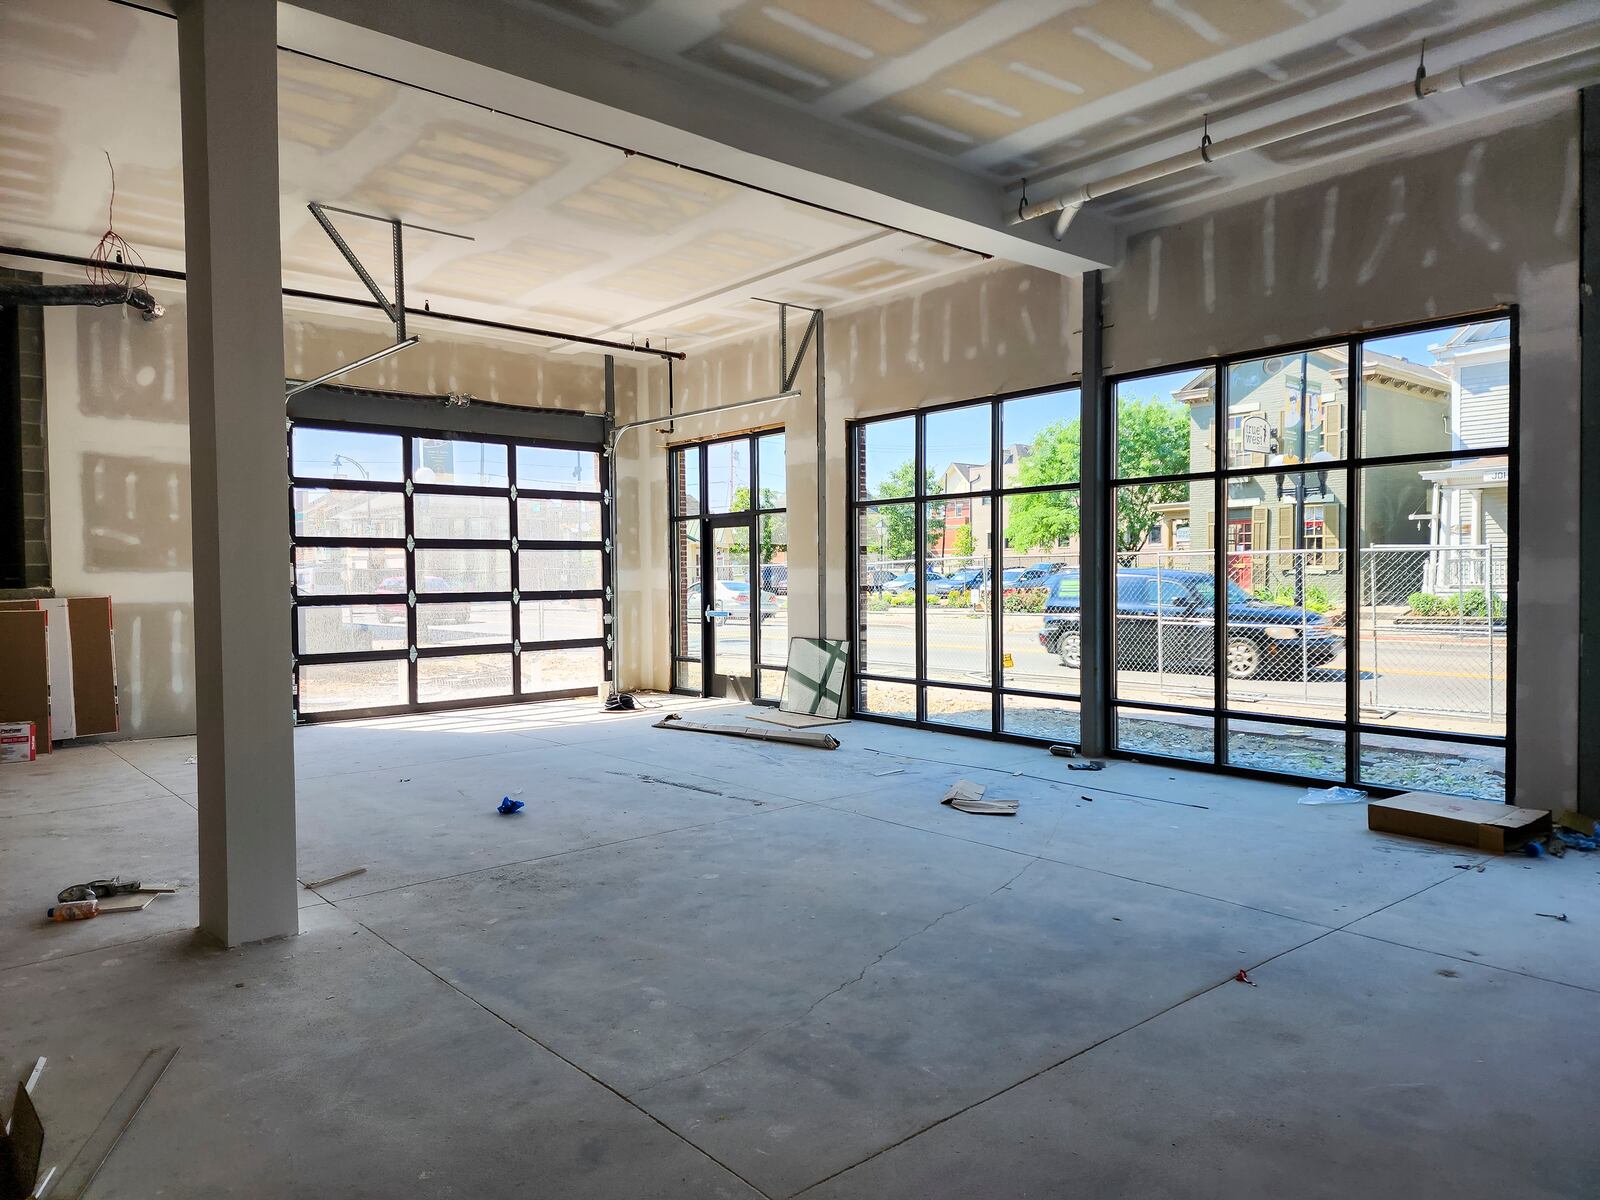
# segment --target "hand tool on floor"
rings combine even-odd
[[[123,881],[119,876],[69,886],[58,893],[57,900],[62,903],[67,903],[92,898],[105,899],[115,895],[136,893],[141,890],[141,884],[139,880]]]

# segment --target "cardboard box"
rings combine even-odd
[[[47,626],[48,614],[36,608],[30,611],[0,611],[0,663],[6,664],[0,672],[0,723],[30,722],[35,726],[38,749],[48,754],[50,747],[50,677]]]
[[[70,650],[75,736],[117,732],[120,726],[119,695],[113,638],[112,605],[110,597],[81,597],[66,600],[70,637]]]
[[[1369,830],[1399,834],[1471,847],[1488,852],[1503,853],[1552,831],[1551,812],[1504,804],[1424,792],[1409,792],[1384,800],[1373,800],[1367,805]]]
[[[25,762],[34,760],[36,756],[36,737],[35,728],[32,722],[9,722],[0,724],[0,763]]]

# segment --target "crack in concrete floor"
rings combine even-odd
[[[825,1002],[863,980],[870,971],[911,941],[925,934],[946,919],[973,908],[1014,885],[1020,876],[1042,859],[1032,857],[1023,867],[995,889],[964,904],[939,914],[923,926],[901,938],[866,964],[855,976],[844,981],[814,1001],[798,1016],[761,1032],[752,1040],[730,1054],[703,1067],[664,1078],[632,1093],[636,1097],[671,1083],[702,1075],[739,1058],[768,1037],[800,1025]]]

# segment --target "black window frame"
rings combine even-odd
[[[542,438],[493,435],[416,426],[299,418],[287,420],[287,465],[289,500],[292,679],[295,723],[307,724],[591,696],[612,677],[613,581],[608,522],[609,460],[600,444]],[[297,428],[399,436],[403,478],[400,482],[322,478],[295,474],[292,442]],[[293,498],[295,488],[397,493],[403,497],[404,537],[302,536],[296,529]],[[317,546],[398,550],[404,554],[407,596],[371,592],[301,596],[296,549]],[[406,647],[396,650],[301,653],[299,610],[305,608],[401,603],[406,607]],[[300,671],[306,666],[406,661],[406,702],[306,712],[300,706]],[[417,538],[414,498],[418,495],[506,497],[509,510],[509,535],[505,538]],[[416,482],[415,447],[418,440],[459,442],[504,446],[507,460],[506,487]],[[503,601],[510,605],[511,641],[453,646],[421,646],[418,637],[418,607],[433,604],[469,604]],[[417,552],[432,549],[506,551],[509,555],[509,589],[425,593],[417,589]],[[420,660],[501,654],[510,658],[511,688],[507,693],[447,700],[419,701],[418,664]],[[519,539],[519,501],[527,499],[577,500],[598,505],[601,535],[593,539]],[[523,602],[593,598],[601,602],[601,633],[594,637],[527,641],[522,638]],[[522,590],[520,553],[541,550],[583,550],[599,554],[599,588]],[[530,693],[522,686],[523,655],[541,650],[600,649],[600,678],[595,685]],[[518,483],[517,448],[571,450],[597,456],[596,490],[570,490]]]
[[[1290,715],[1268,710],[1249,712],[1229,705],[1226,670],[1213,669],[1213,703],[1205,707],[1118,699],[1112,612],[1098,638],[1107,659],[1109,753],[1114,757],[1165,762],[1249,777],[1321,785],[1339,783],[1387,796],[1406,789],[1363,779],[1361,773],[1362,736],[1502,748],[1505,758],[1505,800],[1510,804],[1515,796],[1516,688],[1518,617],[1520,450],[1520,330],[1517,306],[1507,305],[1112,374],[1104,376],[1101,400],[1112,468],[1105,483],[1107,513],[1114,512],[1116,487],[1136,484],[1209,481],[1213,489],[1212,544],[1218,601],[1213,618],[1214,664],[1224,663],[1228,625],[1227,488],[1230,480],[1291,476],[1316,470],[1344,474],[1347,499],[1345,506],[1345,676],[1344,717],[1337,719]],[[1387,726],[1360,719],[1361,661],[1360,573],[1365,472],[1373,468],[1505,457],[1508,471],[1505,734],[1491,735],[1432,728]],[[1227,418],[1229,366],[1267,357],[1296,355],[1331,348],[1342,348],[1348,356],[1347,410],[1340,457],[1317,463],[1230,466],[1223,436],[1218,436],[1209,470],[1146,477],[1122,476],[1116,470],[1118,384],[1187,371],[1212,370],[1214,422]],[[1368,342],[1501,320],[1509,321],[1508,442],[1497,446],[1380,454],[1362,453],[1362,347]],[[1340,779],[1229,762],[1229,721],[1334,731],[1343,734],[1345,769]],[[1212,720],[1212,761],[1119,748],[1116,717],[1124,709],[1208,717]],[[1117,552],[1113,538],[1107,540],[1113,570]]]
[[[787,478],[781,506],[763,506],[761,485],[761,440],[775,436],[784,437],[784,460],[787,465],[787,429],[780,425],[670,445],[666,455],[668,506],[668,555],[670,579],[670,692],[680,695],[702,697],[713,695],[714,639],[705,636],[705,623],[702,619],[699,655],[679,654],[679,634],[686,628],[679,571],[678,540],[680,526],[692,522],[698,523],[702,589],[710,574],[712,528],[740,525],[745,517],[750,527],[752,597],[751,642],[752,702],[763,705],[776,705],[781,698],[784,664],[766,662],[760,607],[762,585],[761,532],[763,518],[776,516],[784,518],[786,534],[789,514]],[[742,512],[712,513],[708,502],[711,447],[742,442],[748,444],[751,508]],[[697,453],[697,512],[683,512],[678,487],[678,464],[686,450]],[[679,685],[679,665],[697,667],[700,677],[700,688]],[[762,686],[766,673],[776,673],[780,677],[774,689]]]
[[[1346,487],[1344,551],[1356,568],[1345,571],[1346,656],[1344,717],[1337,720],[1229,708],[1226,671],[1213,670],[1213,702],[1207,707],[1118,700],[1113,640],[1115,592],[1097,627],[1084,630],[1084,656],[1100,655],[1107,684],[1102,716],[1109,734],[1108,756],[1133,761],[1148,760],[1244,777],[1324,786],[1337,781],[1384,796],[1405,788],[1361,779],[1362,736],[1495,747],[1504,751],[1505,802],[1515,802],[1516,770],[1520,547],[1521,319],[1517,305],[1497,306],[1103,375],[1096,398],[1109,468],[1100,482],[1108,563],[1079,562],[1080,578],[1090,570],[1114,570],[1116,544],[1111,535],[1118,485],[1210,481],[1214,490],[1212,544],[1218,600],[1213,625],[1215,664],[1223,662],[1227,623],[1226,487],[1233,478],[1299,475],[1314,470],[1345,473]],[[1389,726],[1361,720],[1359,604],[1364,472],[1372,468],[1505,458],[1508,473],[1505,647],[1505,733],[1482,734],[1434,728]],[[1261,358],[1291,355],[1342,346],[1348,354],[1347,412],[1340,457],[1315,464],[1229,465],[1225,432],[1219,434],[1209,470],[1148,477],[1122,477],[1116,468],[1118,383],[1186,371],[1213,370],[1215,414],[1226,421],[1228,366]],[[1362,453],[1362,345],[1387,338],[1502,320],[1509,321],[1507,441],[1505,445],[1386,454]],[[859,638],[850,639],[855,718],[990,739],[1035,744],[1058,741],[1004,730],[998,710],[1002,693],[999,638],[992,639],[995,658],[988,687],[995,695],[996,711],[990,731],[926,720],[925,687],[950,687],[949,683],[927,680],[921,594],[925,568],[923,479],[917,474],[913,496],[863,500],[857,493],[861,426],[915,417],[914,462],[923,461],[923,422],[928,412],[992,402],[997,416],[1005,400],[1080,386],[1076,379],[1051,386],[859,418],[846,422],[850,493],[847,502],[847,579],[852,631],[861,628],[858,510],[891,502],[915,505],[918,590],[915,666],[909,677],[860,671]],[[1334,730],[1343,733],[1345,770],[1342,780],[1228,762],[1228,720]],[[1116,716],[1124,708],[1211,718],[1213,757],[1208,761],[1116,747]],[[910,686],[917,698],[914,718],[865,712],[858,702],[864,681]],[[1097,450],[1084,441],[1077,489],[1089,475],[1089,456]],[[990,497],[999,494],[1000,471],[991,470]],[[999,556],[991,558],[991,572],[1000,571]],[[992,453],[1002,450],[996,433]]]
[[[1026,744],[1078,744],[1078,737],[1030,735],[1005,728],[1005,700],[1009,697],[1059,702],[1078,714],[1080,727],[1083,699],[1081,675],[1074,690],[1054,692],[1006,685],[1003,601],[989,604],[989,683],[969,684],[928,677],[925,591],[928,568],[926,517],[928,504],[949,500],[986,505],[990,513],[989,586],[993,595],[1004,577],[1006,554],[1003,521],[1006,501],[1016,496],[1039,493],[1071,493],[1082,505],[1083,463],[1071,482],[1007,487],[1004,481],[1004,407],[1009,401],[1076,391],[1081,422],[1083,399],[1081,379],[1070,378],[1060,383],[858,418],[846,421],[848,475],[847,514],[847,586],[851,621],[850,670],[853,715],[892,724]],[[915,572],[913,673],[902,676],[862,670],[860,511],[899,504],[913,507]],[[948,411],[989,405],[990,458],[987,487],[963,492],[927,492],[926,418]],[[913,489],[908,496],[862,497],[864,432],[871,425],[913,418]],[[928,719],[927,692],[934,691],[966,691],[990,696],[989,730]],[[861,703],[868,682],[913,688],[916,714],[910,718],[865,711]]]

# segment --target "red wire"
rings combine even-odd
[[[148,281],[143,258],[114,228],[114,210],[116,190],[114,164],[108,152],[103,151],[107,159],[111,182],[108,206],[108,227],[89,256],[91,263],[85,266],[86,277],[94,284],[113,284],[129,288],[143,288]]]

